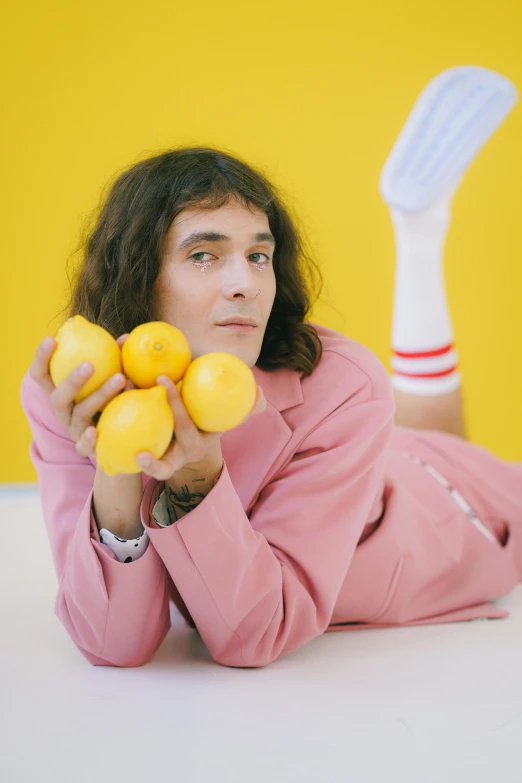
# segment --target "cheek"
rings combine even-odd
[[[196,287],[193,280],[183,275],[163,272],[158,277],[154,289],[155,310],[158,320],[166,321],[179,328],[186,330],[189,324],[196,324],[201,322],[205,314],[212,304],[212,296],[208,303],[202,286]]]

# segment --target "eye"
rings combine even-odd
[[[266,261],[265,262],[261,261],[258,261],[256,262],[257,264],[266,263],[269,261],[269,256],[266,254],[259,252],[251,254],[250,258],[252,258],[254,256],[265,256]]]
[[[200,251],[191,255],[189,258],[193,258],[195,261],[200,262],[204,259],[201,258],[196,258],[196,256],[210,255],[212,254],[207,253],[204,251]]]

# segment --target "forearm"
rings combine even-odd
[[[170,523],[176,522],[196,507],[212,489],[220,475],[223,465],[223,459],[220,444],[215,453],[204,462],[187,466],[177,472],[165,482],[166,502]]]
[[[141,473],[128,475],[119,474],[110,477],[97,468],[94,481],[93,510],[98,529],[105,528],[117,536],[127,539],[132,539],[141,535],[144,529],[140,519],[140,507],[143,495]]]

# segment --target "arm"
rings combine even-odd
[[[45,393],[27,373],[22,382],[22,403],[32,431],[31,456],[38,475],[43,514],[59,585],[55,606],[55,612],[75,644],[89,662],[95,665],[138,666],[148,661],[161,644],[170,627],[168,584],[168,575],[154,547],[149,545],[142,557],[131,563],[120,563],[110,548],[101,543],[92,508],[95,468],[89,459],[78,454],[67,429],[58,423]]]
[[[198,505],[216,483],[223,468],[223,460],[220,456],[217,466],[211,463],[207,466],[202,465],[200,469],[182,470],[166,483],[165,489],[161,494],[152,512],[155,522],[161,527],[167,527],[175,522]],[[124,530],[117,534],[98,523],[100,541],[108,546],[120,562],[133,562],[144,554],[149,544],[149,538],[140,521],[136,537],[128,538],[131,531]],[[177,600],[178,607],[191,627],[195,627]],[[142,496],[140,479],[138,508]],[[112,477],[124,480],[125,476]],[[123,482],[120,489],[125,489]],[[95,479],[95,494],[96,492],[96,477]],[[108,495],[109,503],[112,497]],[[126,513],[124,509],[119,513]],[[106,475],[101,473],[102,478]],[[135,513],[132,506],[131,510]]]
[[[371,380],[359,386],[357,391],[309,432],[287,464],[271,482],[263,487],[251,514],[247,517],[231,479],[226,462],[215,487],[190,513],[167,529],[159,529],[150,514],[162,487],[151,481],[145,490],[141,519],[214,660],[224,665],[244,667],[264,666],[325,632],[381,480],[387,447],[393,432],[394,402],[390,386],[383,381],[384,396],[374,398]]]
[[[165,482],[165,491],[158,504],[158,514],[161,513],[164,524],[172,524],[176,522],[198,506],[216,484],[224,466],[220,445],[218,442],[216,451],[217,453],[198,465],[188,466],[178,472],[170,479]],[[158,521],[158,516],[155,512],[156,521]]]
[[[108,476],[96,467],[94,482],[93,505],[93,513],[99,530],[104,528],[120,538],[131,539],[139,537],[145,531],[140,520],[139,511],[143,493],[141,474]]]

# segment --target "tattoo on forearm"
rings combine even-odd
[[[191,492],[185,483],[179,491],[175,491],[169,487],[167,489],[167,505],[170,524],[175,522],[184,515],[188,513],[196,507],[206,495],[200,492]],[[195,479],[201,481],[205,481],[205,479]]]

